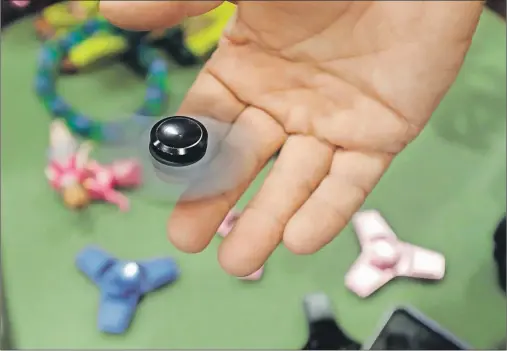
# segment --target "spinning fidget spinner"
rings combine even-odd
[[[361,297],[367,297],[396,277],[408,277],[435,280],[441,280],[445,273],[445,259],[442,254],[400,241],[385,220],[378,211],[371,210],[357,213],[352,217],[352,222],[361,246],[361,254],[345,276],[345,283],[347,287]]]
[[[136,158],[142,164],[144,185],[140,191],[152,199],[171,202],[182,201],[193,201],[218,195],[233,189],[246,180],[249,172],[247,166],[255,162],[249,147],[253,141],[247,130],[236,123],[232,124],[211,118],[203,117],[172,116],[163,118],[152,124],[150,117],[134,118],[137,124],[132,128],[127,128],[122,137],[123,142],[114,147],[103,146],[101,159]]]

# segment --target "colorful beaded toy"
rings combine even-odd
[[[72,47],[82,42],[99,31],[104,31],[128,35],[128,32],[114,26],[101,17],[87,22],[73,30],[69,34],[44,43],[39,59],[36,81],[36,92],[47,110],[56,118],[61,118],[65,120],[72,132],[85,138],[97,141],[112,143],[121,142],[128,124],[125,120],[108,122],[98,122],[76,111],[56,93],[56,79],[59,75],[61,61]],[[148,122],[146,117],[153,117],[162,115],[165,110],[168,92],[168,84],[167,79],[168,69],[167,64],[161,55],[153,48],[144,43],[140,42],[137,48],[141,64],[147,68],[147,89],[144,103],[132,118],[133,123],[142,126]]]

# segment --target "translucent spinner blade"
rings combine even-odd
[[[192,201],[212,197],[233,189],[246,180],[248,166],[253,160],[253,155],[247,153],[251,144],[251,139],[245,129],[237,125],[221,122],[211,118],[197,117],[191,117],[201,123],[207,131],[208,137],[205,155],[200,160],[192,164],[183,166],[173,165],[167,165],[155,159],[150,152],[151,130],[160,120],[150,120],[149,125],[137,126],[127,128],[129,137],[121,138],[127,141],[113,147],[108,146],[102,147],[98,154],[99,161],[106,162],[128,158],[135,158],[143,167],[143,184],[140,190],[142,196],[153,201],[173,202],[180,201]]]

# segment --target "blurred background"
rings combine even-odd
[[[113,27],[97,13],[97,1],[2,1],[1,80],[1,187],[2,338],[3,348],[125,348],[270,348],[301,349],[309,337],[308,321],[303,308],[303,297],[312,292],[324,292],[331,300],[336,319],[346,334],[360,344],[372,339],[390,310],[399,306],[411,306],[474,349],[496,348],[504,342],[506,332],[505,279],[505,226],[494,232],[505,214],[506,172],[506,54],[505,1],[488,1],[463,70],[424,132],[397,160],[364,205],[381,211],[402,239],[445,254],[449,271],[442,281],[430,283],[401,279],[391,282],[368,299],[360,299],[345,288],[342,277],[360,252],[355,235],[350,227],[322,251],[312,256],[294,256],[281,246],[267,264],[261,280],[243,281],[226,275],[219,267],[215,255],[220,239],[216,238],[205,252],[191,256],[180,253],[166,240],[166,220],[172,208],[150,201],[134,190],[127,194],[132,204],[129,213],[121,213],[112,205],[95,203],[79,214],[68,209],[49,186],[45,176],[50,121],[56,116],[65,116],[73,133],[101,143],[114,136],[114,128],[121,128],[120,119],[134,112],[156,116],[173,114],[205,60],[211,55],[221,32],[234,9],[229,3],[206,15],[188,21],[179,27],[151,33],[129,32]],[[78,272],[73,261],[80,250],[90,244],[100,246],[117,257],[134,260],[169,255],[178,262],[182,276],[170,286],[147,296],[141,303],[130,328],[123,335],[109,335],[97,329],[98,289]],[[237,206],[242,207],[259,187],[265,175],[264,170]]]

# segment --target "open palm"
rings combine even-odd
[[[283,145],[281,153],[257,195],[249,202],[233,231],[220,246],[219,261],[226,272],[243,277],[259,268],[282,241],[292,251],[299,254],[313,253],[331,241],[348,222],[351,216],[363,203],[397,154],[418,135],[457,75],[470,44],[482,7],[481,2],[385,1],[332,2],[309,1],[239,1],[237,7],[237,14],[224,34],[223,40],[194,83],[180,109],[181,114],[208,116],[233,122],[249,129],[255,140],[248,165],[249,176],[239,188],[215,198],[177,205],[169,222],[169,237],[175,246],[186,252],[200,252],[210,242],[222,220],[273,154]],[[166,2],[134,1],[102,2],[102,11],[114,24],[135,29],[154,29],[175,25],[186,17],[201,14],[219,5],[220,1],[170,1]]]

